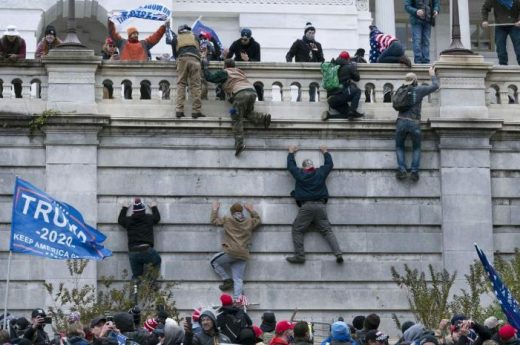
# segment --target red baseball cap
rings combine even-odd
[[[275,332],[278,336],[288,330],[290,330],[294,328],[294,324],[289,321],[285,320],[281,321],[279,321],[276,325]]]
[[[501,339],[506,341],[514,337],[517,331],[514,327],[509,324],[506,324],[499,329],[498,334]]]

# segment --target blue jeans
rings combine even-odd
[[[418,172],[420,163],[421,149],[421,132],[420,123],[416,121],[402,119],[398,119],[396,123],[396,154],[399,171],[406,171],[407,169],[405,158],[405,141],[407,136],[410,135],[412,142],[413,151],[412,152],[412,159],[411,172]]]
[[[214,270],[223,280],[232,279],[234,284],[234,291],[233,296],[235,300],[241,295],[243,294],[243,279],[245,272],[247,261],[233,257],[224,252],[219,252],[213,256],[210,262],[211,265]],[[231,279],[228,272],[230,269],[232,278]]]
[[[495,36],[496,50],[500,65],[508,65],[507,42],[507,36],[509,35],[512,41],[518,64],[520,65],[520,28],[513,26],[504,26],[500,27],[496,26],[495,29]]]
[[[394,41],[387,49],[383,51],[377,60],[378,63],[399,63],[400,58],[405,54],[403,47],[399,41]]]
[[[156,269],[159,269],[161,264],[161,258],[158,252],[154,249],[150,247],[148,250],[142,251],[129,251],[129,259],[132,272],[132,279],[135,279],[142,275],[143,275],[145,265],[150,264]]]
[[[422,22],[411,26],[412,30],[412,41],[414,56],[414,63],[419,64],[430,64],[430,46],[431,28],[431,24],[426,22]]]

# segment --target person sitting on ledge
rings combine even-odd
[[[411,61],[405,54],[404,48],[399,40],[395,36],[381,32],[375,25],[370,25],[370,57],[369,59],[371,63],[400,63],[406,65],[407,67],[411,67]]]

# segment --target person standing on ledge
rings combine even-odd
[[[305,263],[304,241],[304,234],[312,223],[315,229],[325,238],[336,257],[336,262],[339,264],[343,263],[343,257],[335,235],[331,227],[326,210],[326,205],[329,196],[327,187],[325,181],[333,167],[332,157],[328,151],[327,146],[321,146],[320,149],[324,157],[324,164],[320,167],[316,169],[313,163],[309,158],[303,161],[302,168],[298,168],[295,159],[295,154],[298,150],[297,146],[291,145],[288,149],[289,153],[287,159],[287,168],[296,181],[295,188],[291,194],[294,197],[299,208],[298,214],[292,225],[292,233],[295,255],[285,258],[288,262],[296,264],[301,264]]]

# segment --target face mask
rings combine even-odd
[[[232,215],[234,219],[236,219],[238,221],[243,221],[245,218],[242,212],[234,212]]]
[[[308,31],[305,35],[308,40],[313,41],[315,36],[315,32],[311,31]]]

